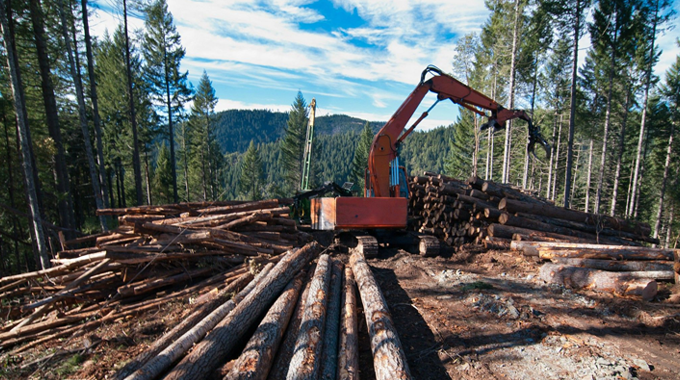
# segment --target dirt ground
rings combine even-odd
[[[440,257],[424,258],[398,249],[381,248],[379,257],[369,262],[385,296],[407,356],[414,379],[680,379],[680,303],[674,303],[680,291],[671,284],[662,284],[658,297],[650,302],[618,298],[607,294],[572,290],[546,284],[536,278],[540,264],[511,252],[478,252],[473,248],[444,252]],[[69,338],[16,355],[0,354],[0,378],[17,379],[105,379],[190,312],[185,303],[177,302],[116,324],[105,326],[83,337]],[[361,379],[373,379],[371,352],[364,319],[360,324]]]

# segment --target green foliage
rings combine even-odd
[[[172,172],[169,149],[163,141],[156,149],[158,152],[154,174],[153,183],[152,187],[153,187],[154,198],[157,204],[165,204],[173,202],[172,184],[173,184]]]
[[[298,92],[297,96],[293,104],[290,112],[280,149],[282,153],[280,158],[283,171],[284,185],[284,191],[289,195],[299,189],[301,179],[302,167],[302,159],[306,129],[308,120],[308,114],[306,102],[301,92]]]
[[[364,189],[365,171],[368,166],[368,158],[375,133],[368,122],[366,122],[360,136],[354,155],[351,166],[351,179],[360,189]]]
[[[444,170],[445,174],[456,178],[460,178],[464,179],[469,177],[473,171],[474,138],[474,134],[476,129],[475,122],[475,114],[466,110],[462,111],[456,123],[451,126],[453,130],[453,137],[450,142],[450,151],[444,165]]]
[[[264,174],[260,154],[253,141],[251,141],[248,149],[242,158],[241,167],[241,174],[239,180],[239,186],[241,194],[246,200],[257,200],[262,199],[262,187]]]

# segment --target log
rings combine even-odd
[[[245,273],[237,279],[233,281],[224,289],[211,301],[202,305],[188,316],[184,320],[162,336],[143,352],[137,356],[116,373],[114,379],[119,380],[123,379],[139,369],[152,358],[156,356],[170,344],[175,341],[207,316],[219,306],[227,301],[226,297],[235,292],[239,292],[249,283],[254,286],[258,281],[253,281],[253,275],[250,273]],[[258,275],[264,276],[274,265],[266,265]]]
[[[647,279],[635,278],[625,272],[610,272],[587,268],[581,268],[561,265],[559,264],[545,263],[540,270],[540,278],[546,282],[559,284],[568,287],[576,289],[589,289],[602,292],[608,292],[620,296],[640,297],[644,300],[651,300],[656,294],[658,289],[658,285],[656,281]]]
[[[350,264],[355,275],[365,315],[372,348],[376,380],[412,379],[404,351],[393,323],[386,302],[374,277],[364,257],[359,254],[355,253],[350,256]]]
[[[337,377],[338,380],[359,380],[358,343],[358,322],[356,292],[356,283],[352,271],[350,267],[346,267],[344,271],[343,285],[344,289],[341,302],[342,307],[341,326],[339,341],[339,347]]]
[[[540,236],[536,234],[532,232],[528,234],[522,233],[514,233],[512,236],[512,240],[515,241],[530,242],[534,241],[539,242],[573,242],[577,243],[583,241],[580,239],[575,237],[569,236],[564,236],[561,238],[557,238],[545,236]]]
[[[240,304],[221,322],[213,329],[209,340],[203,340],[195,347],[193,351],[178,363],[167,376],[165,380],[182,379],[203,379],[223,363],[227,355],[248,330],[271,304],[293,277],[309,262],[310,258],[317,254],[319,247],[318,243],[313,242],[296,251],[287,253],[272,270]]]
[[[498,219],[499,223],[505,225],[519,227],[536,231],[560,234],[561,235],[573,236],[583,240],[605,243],[611,244],[614,243],[611,239],[603,236],[597,236],[589,233],[553,225],[536,220],[522,217],[513,216],[506,212],[503,212]]]
[[[295,310],[287,329],[284,338],[271,369],[268,378],[270,380],[285,380],[294,350],[301,324],[302,318],[305,308],[305,302],[308,296],[311,283],[316,268],[316,264],[312,264],[308,272],[303,291],[296,303]]]
[[[263,319],[241,354],[232,367],[231,371],[223,378],[226,380],[265,380],[269,372],[280,343],[291,316],[303,282],[304,273],[301,273],[291,281]]]
[[[153,278],[152,281],[141,284],[134,284],[122,286],[117,289],[118,293],[123,296],[127,296],[138,295],[153,291],[159,288],[185,281],[189,281],[195,278],[206,276],[213,271],[213,268],[200,268],[188,271],[173,276],[162,278]]]
[[[503,238],[496,237],[488,236],[483,240],[483,244],[486,249],[501,250],[509,250],[511,245],[511,240]]]
[[[675,276],[674,276],[676,284],[680,284],[680,250],[676,249],[674,251],[674,262]]]
[[[318,378],[321,364],[320,358],[324,342],[323,341],[327,311],[330,281],[332,272],[330,258],[326,253],[319,257],[316,269],[305,304],[305,308],[293,355],[286,377],[287,380],[309,380]]]
[[[268,209],[275,208],[279,206],[279,201],[275,199],[269,199],[271,200],[266,200],[243,203],[236,205],[211,207],[195,210],[200,214],[206,215],[215,214],[227,214],[237,212],[256,210]]]
[[[211,312],[178,338],[140,368],[135,371],[124,380],[151,380],[156,378],[167,369],[178,359],[188,351],[195,343],[199,341],[229,313],[234,309],[239,300],[245,298],[256,286],[260,282],[266,277],[271,270],[268,271],[252,280],[250,284],[243,289],[239,294],[239,299],[235,298],[225,302]]]
[[[669,250],[644,247],[635,247],[612,245],[584,244],[578,243],[542,242],[512,242],[512,249],[523,251],[525,255],[532,256],[539,256],[544,259],[563,258],[577,258],[600,259],[623,260],[661,260],[672,261],[674,250]]]
[[[570,241],[583,241],[585,240],[589,242],[596,243],[596,242],[590,240],[564,235],[549,232],[537,231],[525,228],[511,226],[494,223],[487,228],[489,236],[504,238],[508,239],[513,238],[513,234],[517,234],[527,236],[533,239],[538,240],[544,237],[552,239],[556,239]]]
[[[326,380],[335,380],[337,367],[338,343],[340,324],[342,285],[344,269],[344,265],[340,260],[334,259],[331,263],[331,274],[327,313],[324,331],[323,341],[323,348],[321,358],[321,370],[319,379]]]
[[[513,213],[528,213],[593,225],[601,225],[608,228],[624,231],[644,236],[651,234],[651,228],[647,224],[630,221],[624,219],[612,217],[604,215],[587,213],[545,204],[530,203],[506,198],[501,199],[498,209]]]
[[[555,263],[571,266],[613,271],[623,271],[627,272],[638,271],[651,273],[643,277],[657,279],[673,279],[673,265],[666,261],[629,261],[609,260],[574,258],[558,258],[551,260]]]

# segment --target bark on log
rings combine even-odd
[[[285,334],[284,338],[269,374],[268,380],[285,380],[287,374],[291,359],[294,353],[295,346],[305,308],[305,302],[308,296],[311,283],[316,268],[316,264],[312,264],[309,269],[302,294],[298,298],[295,310]]]
[[[359,380],[358,347],[358,322],[356,292],[356,283],[352,271],[350,267],[346,267],[344,271],[343,291],[341,303],[342,309],[341,328],[339,340],[339,347],[337,377],[338,380]]]
[[[676,249],[675,251],[674,249],[674,260],[675,278],[675,282],[676,284],[680,284],[680,250]]]
[[[254,276],[250,273],[246,273],[230,283],[226,288],[221,291],[215,299],[202,305],[172,329],[157,340],[147,349],[128,363],[119,371],[115,375],[114,379],[119,380],[123,379],[140,368],[152,358],[159,354],[162,351],[172,342],[176,340],[199,322],[206,317],[220,305],[227,301],[227,297],[235,292],[239,292],[249,283],[254,285],[257,281],[252,281]],[[262,276],[266,275],[273,265],[266,265],[258,275]]]
[[[569,236],[573,236],[583,240],[593,241],[610,244],[615,243],[607,237],[603,236],[598,236],[585,232],[563,227],[553,225],[536,220],[522,217],[513,216],[506,212],[503,212],[498,219],[499,223],[509,226],[513,226],[538,231],[552,233]]]
[[[645,300],[651,300],[656,294],[658,289],[658,285],[656,281],[647,279],[636,278],[624,272],[611,272],[585,268],[581,268],[566,266],[558,264],[547,263],[542,266],[540,273],[540,278],[547,282],[560,284],[571,288],[580,289],[589,289],[604,292],[608,292],[620,296],[627,296],[640,297]]]
[[[544,259],[563,258],[577,258],[623,260],[661,260],[672,261],[674,250],[659,249],[644,247],[635,247],[612,245],[584,244],[578,243],[542,242],[513,242],[511,247],[515,250],[519,250],[523,251],[525,255],[534,256],[539,256]]]
[[[514,233],[527,236],[533,239],[538,240],[544,237],[552,239],[556,239],[570,241],[577,241],[581,242],[586,241],[592,243],[597,243],[588,239],[583,239],[575,237],[548,232],[537,231],[530,229],[493,223],[487,229],[489,236],[504,238],[508,239],[513,238]]]
[[[280,343],[291,316],[302,285],[305,274],[300,272],[288,285],[268,312],[251,338],[242,353],[233,365],[231,371],[223,378],[227,380],[265,380],[269,372]]]
[[[571,266],[613,271],[629,272],[634,271],[655,272],[655,275],[650,274],[647,278],[662,279],[673,279],[673,266],[670,262],[664,261],[628,261],[608,260],[573,258],[557,258],[552,260],[555,263]]]
[[[363,256],[355,253],[350,256],[350,264],[355,275],[366,318],[374,360],[374,367],[377,380],[412,379],[405,354],[390,315],[387,304],[371,271]]]
[[[316,255],[319,249],[318,243],[313,242],[294,252],[289,252],[256,287],[228,316],[213,329],[208,340],[204,340],[197,345],[194,350],[177,364],[166,377],[167,380],[180,379],[186,380],[207,378],[209,374],[222,364],[228,354],[256,320],[271,304],[287,284],[309,261],[312,256]]]
[[[233,310],[240,300],[246,297],[259,283],[263,281],[271,270],[268,270],[257,277],[239,293],[239,299],[233,299],[225,302],[211,312],[203,319],[160,352],[159,354],[149,360],[147,363],[125,379],[128,380],[151,380],[156,378],[165,371],[177,360],[189,350],[195,343],[199,341],[229,313]]]
[[[227,214],[237,212],[275,208],[279,206],[279,201],[274,199],[266,200],[244,203],[237,205],[225,206],[211,207],[195,210],[200,214],[206,215],[213,214]]]
[[[286,378],[288,380],[309,380],[318,378],[321,364],[320,358],[323,346],[324,329],[326,320],[330,282],[332,269],[329,256],[325,254],[320,256],[306,301],[306,305],[296,343],[293,356],[291,360]]]
[[[323,348],[321,358],[321,374],[319,379],[326,380],[335,380],[337,368],[338,340],[339,336],[342,286],[344,266],[341,261],[335,259],[331,261],[331,275],[327,313],[324,331],[323,344]]]
[[[605,227],[628,232],[645,236],[651,234],[651,227],[645,224],[599,214],[593,214],[559,207],[546,204],[537,204],[519,201],[507,198],[503,198],[499,204],[499,209],[514,213],[520,212],[534,214],[588,224],[594,225],[603,224]]]

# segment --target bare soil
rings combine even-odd
[[[513,252],[479,252],[474,247],[455,253],[449,250],[439,257],[425,258],[392,248],[381,248],[379,257],[369,262],[386,298],[415,379],[680,379],[680,290],[672,284],[662,284],[658,297],[650,302],[615,297],[607,294],[573,290],[547,284],[537,279],[540,264]],[[121,322],[105,326],[83,336],[77,336],[14,355],[0,354],[0,379],[105,379],[147,347],[149,343],[180,321],[190,310],[187,299]],[[371,354],[365,323],[360,325],[361,378],[373,378]]]

